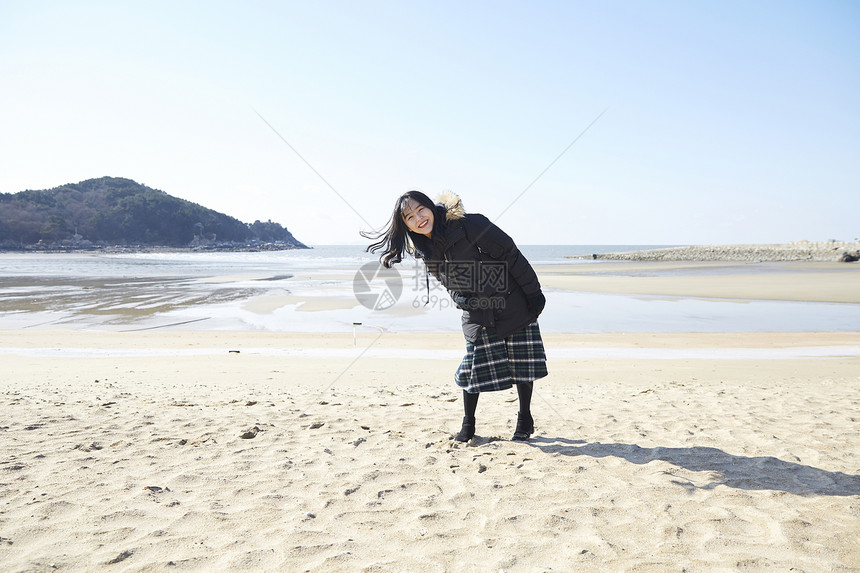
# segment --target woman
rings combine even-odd
[[[377,234],[361,233],[366,237],[378,240],[366,249],[374,253],[381,251],[380,262],[387,268],[401,261],[405,252],[423,260],[428,270],[447,288],[458,308],[463,310],[462,325],[466,343],[466,353],[455,375],[455,381],[463,390],[465,416],[456,440],[466,442],[474,436],[476,407],[481,392],[505,390],[517,385],[519,409],[513,440],[528,440],[534,429],[530,406],[534,381],[547,375],[545,353],[537,321],[546,303],[537,276],[512,239],[483,215],[466,213],[459,198],[451,193],[443,194],[437,205],[419,191],[409,191],[398,198],[388,228]]]

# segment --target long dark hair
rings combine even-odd
[[[428,196],[419,191],[412,190],[403,194],[397,199],[393,213],[387,227],[379,232],[360,232],[362,236],[377,241],[367,247],[366,251],[373,253],[381,252],[379,260],[384,267],[389,268],[396,264],[401,262],[405,252],[425,261],[442,259],[445,245],[444,234],[446,209],[442,206],[436,206]],[[410,199],[434,211],[434,222],[430,240],[423,235],[409,231],[403,219],[403,209],[408,206]]]

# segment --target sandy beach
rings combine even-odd
[[[481,396],[476,439],[464,445],[452,441],[462,416],[462,400],[451,378],[464,344],[458,332],[397,332],[371,328],[314,333],[191,329],[187,326],[135,332],[50,325],[0,330],[0,447],[0,570],[7,571],[735,571],[858,571],[860,558],[860,330],[831,332],[614,332],[587,334],[553,330],[545,334],[550,376],[535,385],[536,433],[528,443],[510,442],[518,408],[514,390]],[[828,263],[758,264],[600,263],[539,267],[541,281],[547,289],[703,299],[828,302],[853,308],[860,300],[860,269]],[[306,314],[343,307],[343,298],[313,299]],[[250,301],[257,312],[274,312],[276,306]]]
[[[844,303],[860,303],[860,264],[851,264],[828,262],[791,262],[749,263],[695,261],[691,262],[600,262],[588,265],[569,265],[539,266],[542,285],[567,290],[608,293],[639,294],[722,299],[800,301]]]

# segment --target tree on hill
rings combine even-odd
[[[307,248],[285,228],[274,222],[246,224],[237,219],[124,178],[103,177],[46,190],[28,190],[12,194],[0,194],[0,245],[27,245],[82,240],[100,244],[171,246],[178,247],[215,241],[226,243],[278,242],[292,248]]]

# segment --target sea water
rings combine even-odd
[[[0,253],[0,277],[26,276],[125,277],[208,276],[234,272],[284,272],[360,265],[377,260],[377,256],[366,252],[365,245],[323,245],[308,249],[250,252],[143,252],[121,253],[98,252],[54,253],[22,253],[10,252]],[[520,250],[532,264],[585,263],[589,260],[565,258],[590,254],[659,248],[664,246],[600,245],[521,245]],[[406,265],[411,262],[407,256]]]
[[[256,252],[94,253],[0,253],[0,329],[51,327],[126,330],[174,328],[311,332],[332,331],[350,332],[355,328],[401,332],[459,332],[459,313],[443,288],[426,277],[423,266],[407,258],[399,267],[395,280],[399,285],[395,303],[375,310],[360,303],[356,295],[367,275],[360,274],[362,268],[373,270],[377,257],[364,251],[364,245],[323,246],[302,250]],[[744,300],[704,300],[693,298],[575,292],[546,288],[547,310],[541,317],[541,330],[552,333],[651,332],[854,331],[860,323],[859,304]],[[520,250],[534,264],[594,264],[590,259],[570,259],[565,257],[598,253],[657,248],[665,245],[522,245]],[[307,301],[322,301],[316,307]]]

